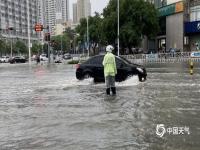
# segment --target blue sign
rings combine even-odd
[[[148,54],[147,56],[146,54],[146,59],[158,59],[158,54]]]
[[[200,56],[200,52],[191,52],[191,57],[195,58],[199,58]]]
[[[185,22],[185,33],[196,33],[200,32],[200,21],[196,21],[192,22]]]

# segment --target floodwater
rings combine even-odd
[[[26,64],[5,64],[0,64],[0,150],[200,150],[200,144],[200,75],[197,70],[193,76],[189,75],[187,66],[181,65],[177,67],[152,65],[147,65],[148,77],[146,82],[140,83],[137,77],[132,77],[126,81],[121,83],[117,83],[117,97],[105,96],[105,84],[94,84],[91,79],[80,81],[76,80],[75,75],[75,67],[64,64],[52,65],[48,66],[44,65],[32,65],[31,67]],[[165,126],[166,131],[162,137],[156,134],[156,127],[161,124]],[[168,132],[171,127],[184,128],[184,133]],[[159,128],[158,132],[163,132]]]

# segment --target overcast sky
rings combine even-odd
[[[90,0],[92,7],[92,15],[93,15],[95,11],[101,13],[103,12],[103,7],[104,9],[107,5],[109,1],[110,0]],[[72,5],[74,3],[78,1],[76,0],[69,0],[70,12],[70,19],[74,18],[71,16],[73,16]]]

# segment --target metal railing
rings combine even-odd
[[[200,57],[196,57],[196,58],[191,57],[191,52],[176,52],[172,53],[164,53],[148,54],[144,54],[128,55],[123,55],[121,56],[129,60],[134,63],[140,63],[138,64],[143,63],[164,63],[168,62],[166,63],[183,62],[187,62],[191,60],[193,60],[195,62],[200,62]]]

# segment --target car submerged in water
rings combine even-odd
[[[94,82],[103,82],[105,81],[104,74],[104,68],[102,64],[104,56],[105,55],[98,55],[88,59],[88,60],[80,64],[77,64],[76,67],[76,77],[78,80],[82,80],[88,78],[94,78]],[[115,77],[116,81],[119,82],[124,81],[129,77],[135,75],[137,75],[139,79],[140,82],[142,82],[146,80],[147,74],[146,70],[143,66],[131,63],[131,62],[122,57],[115,56],[116,60],[117,71],[117,75]]]
[[[16,57],[12,57],[9,61],[11,64],[18,63],[26,63],[27,61],[28,60],[24,58],[26,57],[20,56],[14,56]]]

